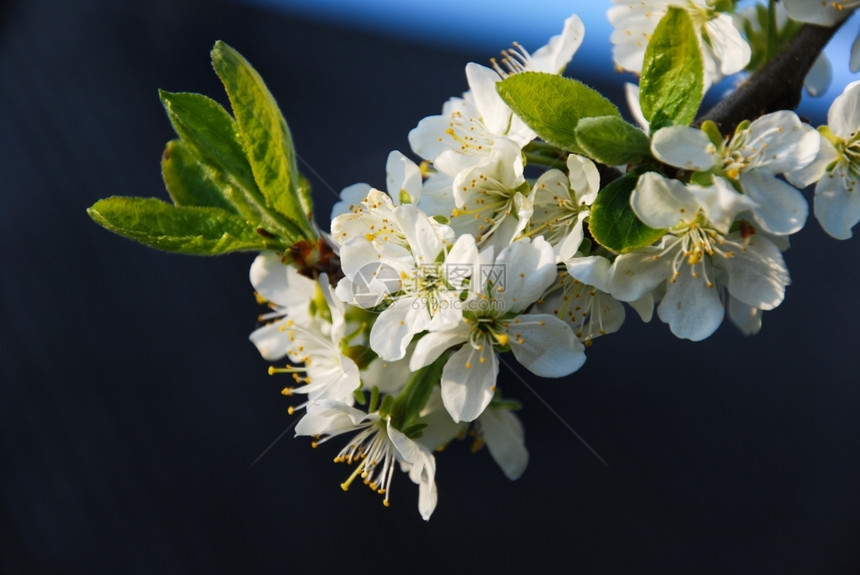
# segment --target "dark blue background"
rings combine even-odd
[[[305,439],[283,438],[253,467],[251,463],[291,422],[280,387],[247,339],[258,312],[247,277],[251,254],[209,259],[160,254],[103,231],[89,220],[84,209],[106,195],[165,196],[159,170],[161,151],[172,134],[155,89],[202,92],[227,103],[208,61],[208,50],[219,37],[240,50],[262,73],[287,117],[325,222],[333,191],[360,180],[383,186],[385,158],[391,148],[408,151],[406,135],[422,116],[439,113],[443,101],[465,89],[464,64],[494,55],[428,49],[227,3],[166,0],[141,3],[8,1],[0,13],[0,278],[2,353],[0,483],[0,571],[7,573],[246,573],[399,572],[768,573],[855,573],[860,571],[860,373],[858,347],[860,243],[829,241],[812,221],[785,255],[795,278],[782,307],[766,315],[763,333],[747,339],[728,326],[698,345],[674,339],[663,324],[643,325],[632,313],[621,333],[596,341],[582,370],[565,381],[525,378],[609,462],[605,468],[512,376],[501,382],[506,394],[521,398],[532,463],[520,481],[508,483],[485,452],[470,456],[466,444],[454,444],[438,457],[439,506],[429,524],[416,511],[417,488],[404,476],[396,477],[390,509],[363,487],[344,493],[337,487],[350,470],[331,463],[337,440],[313,451]],[[617,96],[621,76],[579,78]]]

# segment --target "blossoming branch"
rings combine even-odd
[[[442,104],[441,114],[421,119],[408,136],[414,159],[396,150],[387,157],[385,191],[360,182],[343,190],[326,227],[318,228],[309,182],[299,173],[289,127],[260,76],[237,51],[217,41],[211,61],[229,97],[232,113],[199,93],[159,93],[178,138],[168,142],[161,165],[172,204],[155,198],[108,197],[89,208],[90,217],[105,228],[146,245],[168,251],[206,256],[244,250],[259,253],[250,268],[250,281],[265,310],[250,338],[275,375],[287,378],[282,394],[294,399],[288,411],[297,416],[296,435],[310,437],[314,446],[333,440],[342,446],[334,461],[347,464],[343,490],[360,481],[389,501],[398,467],[419,489],[418,510],[428,520],[437,503],[435,450],[470,433],[477,447],[485,445],[508,479],[518,479],[529,462],[516,402],[497,387],[501,356],[509,353],[535,376],[563,378],[582,368],[592,342],[621,328],[628,307],[648,322],[655,312],[676,337],[697,341],[710,337],[727,316],[745,335],[759,332],[764,313],[781,304],[791,277],[783,253],[808,220],[809,207],[802,190],[814,185],[813,214],[833,238],[848,239],[860,218],[860,82],[849,84],[831,106],[826,125],[814,128],[793,113],[802,83],[811,94],[825,91],[830,68],[820,49],[858,3],[854,1],[784,0],[738,12],[733,0],[615,0],[609,11],[616,66],[639,77],[626,88],[633,124],[623,119],[617,105],[581,82],[561,76],[583,40],[585,27],[575,14],[565,21],[560,34],[532,53],[517,43],[487,66],[471,63],[465,67],[468,90]],[[749,78],[711,111],[699,110],[705,92],[721,78],[740,73]],[[852,47],[851,71],[860,67],[860,40]]]

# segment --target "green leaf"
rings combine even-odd
[[[192,93],[174,93],[159,91],[160,97],[170,120],[185,146],[206,169],[206,173],[228,202],[235,207],[252,226],[263,228],[274,235],[281,236],[286,243],[292,243],[306,236],[299,225],[268,208],[266,200],[257,185],[253,172],[238,134],[239,129],[235,121],[217,102],[203,95]]]
[[[391,411],[392,419],[391,423],[396,429],[403,430],[414,424],[427,402],[434,388],[440,381],[443,368],[448,358],[448,354],[444,354],[432,364],[413,372],[404,388],[395,398]]]
[[[704,77],[704,68],[700,46],[691,17],[685,8],[670,7],[656,28],[646,48],[640,82],[640,103],[643,114],[649,122],[652,133],[660,128],[671,125],[688,125],[694,120],[703,95]]]
[[[172,93],[161,90],[159,95],[173,127],[188,148],[197,158],[221,172],[229,179],[231,184],[257,193],[257,188],[251,168],[241,143],[237,138],[238,129],[234,120],[217,102],[203,95],[192,93]]]
[[[298,194],[300,205],[310,220],[313,212],[312,191],[311,182],[305,177],[299,173]]]
[[[650,157],[650,142],[648,137],[643,131],[620,118],[615,116],[602,116],[593,118],[583,118],[577,125],[575,132],[578,144],[587,155],[598,162],[611,166],[615,166],[638,162],[645,158]]]
[[[145,245],[166,251],[198,255],[213,255],[236,251],[258,251],[283,247],[260,235],[242,217],[218,208],[194,206],[175,206],[154,198],[110,197],[97,202],[86,211],[94,221],[111,231]]]
[[[238,214],[239,212],[231,202],[227,200],[222,192],[222,186],[216,182],[208,169],[195,156],[181,140],[177,139],[168,142],[162,157],[162,174],[166,187],[171,198],[176,205],[211,207],[220,208]]]
[[[299,175],[290,131],[275,101],[258,73],[240,54],[223,42],[217,41],[211,54],[214,69],[224,85],[233,110],[242,143],[253,172],[254,178],[268,205],[296,225],[304,234],[307,239],[317,237],[305,212],[299,192]]]
[[[667,231],[653,229],[641,222],[636,216],[630,204],[630,197],[636,186],[640,173],[633,172],[615,180],[600,191],[591,209],[589,219],[589,230],[596,241],[607,249],[617,253],[623,253],[652,244],[663,236]]]
[[[576,126],[582,118],[604,116],[620,116],[618,109],[598,92],[575,80],[552,74],[536,72],[524,72],[510,76],[497,84],[497,90],[502,98],[515,113],[545,141],[571,151],[580,152],[575,133]]]

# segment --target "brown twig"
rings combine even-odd
[[[804,79],[822,50],[845,20],[831,27],[825,27],[805,23],[786,46],[731,94],[719,102],[696,121],[697,126],[708,119],[715,122],[723,134],[731,134],[742,120],[752,120],[767,113],[785,109],[793,110],[800,104]]]

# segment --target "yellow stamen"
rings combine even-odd
[[[339,485],[343,491],[348,491],[351,484],[355,479],[357,477],[362,473],[363,465],[358,465],[348,479],[344,482]]]

